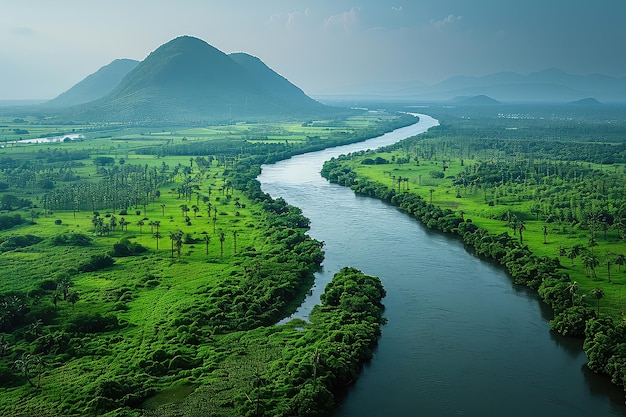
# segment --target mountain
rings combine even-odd
[[[497,105],[502,103],[488,96],[484,95],[476,95],[478,96],[464,97],[459,97],[454,100],[455,104],[465,105],[482,106]]]
[[[485,95],[501,102],[536,102],[567,103],[589,97],[594,97],[605,103],[616,102],[626,102],[626,78],[616,78],[598,74],[586,75],[575,75],[566,73],[562,70],[554,68],[525,75],[509,72],[500,72],[479,77],[463,76],[455,76],[433,85],[420,85],[414,82],[404,84],[395,89],[374,94],[365,89],[355,89],[348,93],[341,96],[352,99],[365,98],[411,101],[449,101],[459,97],[468,97]]]
[[[58,107],[70,106],[87,103],[100,98],[104,96],[115,88],[119,84],[123,77],[138,65],[139,61],[128,59],[118,59],[101,68],[96,72],[88,76],[68,90],[46,103],[46,105]]]
[[[592,97],[587,97],[589,98],[585,98],[568,103],[568,104],[572,105],[591,106],[597,106],[603,104],[596,99]]]
[[[208,122],[242,120],[272,120],[334,113],[335,109],[321,104],[307,96],[298,88],[270,69],[257,58],[241,53],[229,56],[200,39],[188,36],[183,36],[174,39],[158,48],[121,79],[118,85],[106,95],[92,102],[68,109],[65,116],[77,121],[158,122]]]

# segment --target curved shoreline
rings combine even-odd
[[[260,183],[263,192],[267,192],[267,178],[275,172],[280,172],[287,161],[313,160],[312,166],[307,166],[296,176],[289,178],[283,178],[287,183],[310,182],[312,176],[318,178],[325,162],[331,158],[349,153],[392,145],[409,137],[416,136],[426,132],[431,128],[439,125],[439,121],[430,116],[419,113],[408,113],[419,118],[418,122],[411,125],[399,128],[380,136],[363,141],[293,156],[285,160],[261,166],[261,174],[256,178]],[[293,314],[278,323],[285,323],[295,318],[306,320],[312,308],[319,303],[321,294],[328,280],[320,279],[320,274],[316,273],[312,289],[301,304]],[[272,195],[272,198],[282,197],[279,195]],[[314,233],[309,230],[309,234]],[[306,213],[302,213],[307,217]]]
[[[521,244],[506,233],[497,235],[487,229],[478,227],[468,218],[451,210],[426,202],[420,195],[407,192],[400,193],[379,182],[375,182],[360,176],[350,168],[344,167],[341,174],[352,174],[352,181],[348,183],[340,183],[329,167],[333,162],[328,160],[321,175],[331,182],[351,189],[357,194],[381,200],[401,209],[426,227],[451,235],[457,236],[479,256],[497,261],[513,279],[513,283],[517,285],[522,284],[536,293],[544,304],[555,315],[560,312],[550,303],[560,297],[571,297],[570,292],[563,283],[571,282],[571,278],[559,271],[559,263],[552,259],[538,257],[528,247]],[[584,337],[583,351],[588,359],[586,369],[611,377],[602,367],[592,366],[590,352],[603,348],[596,346],[601,343],[595,340],[596,334],[622,333],[624,325],[610,319],[600,318],[593,315],[586,320],[587,329],[582,336]],[[621,363],[625,360],[618,352],[606,362],[612,360]],[[613,374],[612,382],[616,387],[626,388],[620,380],[616,381]],[[572,339],[577,337],[559,334],[555,337]],[[489,245],[499,244],[498,251]],[[549,293],[545,288],[554,288],[553,293]],[[583,306],[572,306],[573,310]],[[578,312],[582,317],[586,312]],[[341,166],[341,162],[337,162],[337,167]],[[534,266],[527,268],[529,263]],[[554,293],[563,293],[559,296]]]

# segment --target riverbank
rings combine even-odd
[[[579,283],[571,279],[558,257],[545,255],[548,233],[552,249],[555,244],[554,231],[540,226],[528,218],[518,219],[514,236],[508,235],[506,228],[511,227],[512,217],[506,223],[493,217],[493,204],[488,204],[490,217],[478,217],[476,199],[472,202],[459,184],[454,185],[456,175],[469,169],[475,164],[469,159],[452,160],[441,154],[436,158],[420,158],[416,165],[411,156],[411,147],[421,138],[414,138],[412,145],[403,143],[375,152],[364,152],[332,160],[325,164],[321,174],[331,182],[350,187],[358,194],[376,198],[394,204],[430,228],[458,235],[480,255],[494,259],[506,268],[516,284],[522,284],[538,292],[539,296],[553,309],[554,317],[550,322],[551,328],[564,336],[585,337],[584,349],[589,359],[587,366],[595,372],[607,374],[616,385],[624,386],[624,372],[622,364],[626,362],[618,347],[626,341],[626,334],[621,316],[616,320],[600,310],[600,301],[605,294],[597,285],[586,293],[586,299]],[[432,144],[437,140],[429,132],[427,136],[430,140],[424,147],[436,152],[441,150]],[[515,216],[519,211],[513,212],[505,206],[500,211]],[[543,230],[542,237],[533,236],[530,230]],[[533,245],[542,244],[542,252],[536,255]],[[614,276],[613,282],[624,278]],[[449,204],[440,205],[441,200]]]
[[[548,309],[543,307],[535,292],[512,284],[510,277],[494,262],[487,262],[472,255],[460,239],[440,233],[432,233],[413,218],[380,200],[358,196],[351,189],[327,182],[318,175],[325,160],[352,152],[363,153],[425,131],[438,124],[432,117],[420,115],[420,123],[406,136],[380,138],[345,148],[330,149],[295,157],[264,167],[260,179],[263,191],[301,208],[304,215],[311,220],[310,236],[324,242],[325,258],[322,270],[316,273],[316,283],[310,296],[297,314],[307,317],[307,304],[319,302],[319,291],[343,265],[351,265],[370,275],[379,276],[386,289],[385,310],[386,323],[374,355],[335,413],[337,417],[376,417],[390,412],[399,417],[411,417],[417,412],[427,415],[495,415],[552,417],[556,416],[585,417],[592,415],[624,415],[623,394],[607,380],[587,371],[580,340],[559,338],[547,331]],[[491,394],[485,402],[485,393]]]

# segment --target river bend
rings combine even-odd
[[[407,137],[421,133],[438,124],[437,120],[421,114],[419,123],[364,142],[314,152],[262,167],[262,174],[258,177],[263,190],[275,198],[282,197],[290,204],[298,206],[311,221],[310,236],[325,243],[325,260],[312,293],[296,313],[297,317],[306,318],[312,306],[319,303],[319,295],[335,273],[344,266],[351,266],[380,277],[387,292],[384,301],[388,323],[384,327],[374,359],[364,369],[358,381],[347,393],[336,413],[336,417],[471,416],[520,416],[553,417],[626,416],[623,392],[603,377],[598,376],[585,369],[586,358],[579,341],[562,338],[551,333],[547,322],[550,314],[534,292],[513,284],[503,269],[471,254],[459,239],[429,230],[408,215],[378,200],[357,196],[348,188],[328,183],[319,173],[324,161],[342,154],[389,145]]]

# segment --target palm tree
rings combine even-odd
[[[572,306],[576,305],[575,304],[575,296],[578,292],[580,288],[579,287],[579,283],[578,285],[577,281],[572,281],[567,287],[567,289],[569,292],[572,298]]]
[[[225,234],[222,230],[219,235],[220,245],[220,256],[223,257],[223,244],[225,240]]]
[[[542,228],[543,232],[543,243],[546,244],[547,244],[547,234],[548,236],[547,226],[544,225]]]
[[[206,255],[208,255],[209,244],[211,239],[209,235],[207,233],[204,237],[205,242],[206,246]]]
[[[161,205],[162,212],[162,216],[164,216],[164,210],[166,206],[165,204],[161,204],[160,207]]]
[[[140,234],[142,234],[142,228],[145,224],[146,223],[142,220],[141,220],[137,222],[138,227],[139,225]]]
[[[153,227],[156,228],[156,233],[155,231],[154,236],[156,240],[156,247],[157,251],[159,248],[158,246],[159,240],[162,236],[160,232],[159,231],[160,225],[160,221],[153,221],[152,223],[151,221],[151,226],[155,226]]]
[[[590,257],[589,255],[589,264],[592,274],[592,278],[597,278],[596,269],[597,265],[598,267],[600,263],[598,258],[597,257],[597,256],[592,253]]]
[[[179,230],[176,234],[176,240],[175,242],[177,250],[177,256],[180,260],[182,246],[183,244],[183,232]]]
[[[620,254],[618,255],[617,255],[614,261],[615,264],[618,265],[618,272],[621,272],[621,266],[625,264],[626,264],[626,256],[625,258],[624,254]]]
[[[519,220],[517,224],[517,229],[519,233],[520,243],[521,244],[523,244],[523,231],[526,230],[525,224],[524,221],[520,220]]]
[[[233,234],[234,246],[234,254],[238,253],[237,252],[237,240],[238,232],[235,230],[233,230]]]
[[[580,255],[583,249],[582,245],[578,244],[575,244],[569,251],[568,256],[571,260],[573,266],[574,264],[574,259]]]
[[[73,291],[69,291],[67,297],[67,301],[71,303],[72,305],[73,308],[75,304],[80,298],[77,292]]]
[[[32,381],[31,378],[33,371],[39,371],[39,378],[41,374],[41,369],[43,365],[41,357],[30,354],[24,353],[21,359],[16,360],[14,363],[15,368],[22,371],[25,378],[30,385],[35,388],[39,387],[39,380],[36,386]]]
[[[160,232],[157,230],[153,235],[156,240],[156,250],[160,249],[159,248],[158,243],[159,245],[159,240],[162,236]]]
[[[183,218],[184,217],[185,217],[187,211],[189,211],[189,209],[187,205],[188,204],[182,204],[184,205],[180,205],[181,210]]]
[[[605,295],[602,289],[597,287],[591,290],[591,294],[597,301],[597,314],[599,318],[600,312],[600,299],[602,299]]]
[[[111,230],[115,231],[115,227],[116,228],[118,223],[117,222],[117,218],[115,216],[111,216],[109,223],[110,225]]]
[[[430,203],[432,206],[433,196],[433,192],[436,190],[432,188],[429,189],[430,195]]]
[[[586,255],[582,255],[582,260],[584,267],[585,265],[586,275],[587,277],[591,277],[591,260],[590,255],[584,254]]]
[[[173,231],[170,231],[169,233],[169,237],[171,241],[171,258],[175,257],[174,256],[174,248],[175,242],[177,238],[177,232]]]

